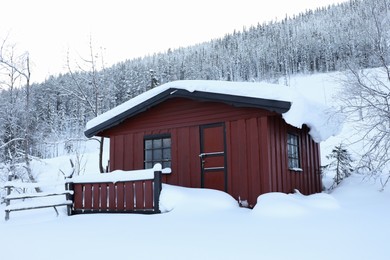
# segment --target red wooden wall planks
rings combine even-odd
[[[274,191],[290,193],[297,189],[304,194],[308,194],[321,191],[319,147],[309,136],[307,126],[300,129],[287,125],[280,115],[265,110],[253,108],[239,108],[221,103],[196,101],[182,98],[175,98],[164,102],[106,131],[101,135],[110,137],[110,170],[131,170],[143,168],[143,139],[146,135],[171,133],[172,142],[172,174],[163,177],[163,182],[188,187],[200,187],[200,144],[199,125],[225,122],[226,134],[227,173],[228,192],[237,199],[248,200],[251,205],[255,205],[258,195],[268,192]],[[299,135],[302,172],[288,170],[287,151],[287,132],[292,132]]]

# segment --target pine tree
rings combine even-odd
[[[328,156],[326,156],[328,160],[329,159],[333,160],[333,161],[325,167],[328,168],[328,169],[335,172],[335,175],[333,179],[334,180],[333,184],[330,188],[330,190],[333,189],[342,182],[342,180],[350,176],[352,176],[351,175],[353,171],[353,166],[352,168],[351,164],[353,161],[351,156],[346,148],[344,148],[343,144],[339,144],[341,145],[336,146]]]

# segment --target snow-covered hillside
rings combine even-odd
[[[390,232],[390,190],[379,191],[380,185],[373,180],[359,175],[354,175],[346,179],[330,194],[325,193],[305,196],[298,193],[294,194],[271,193],[260,196],[256,207],[252,210],[241,208],[233,198],[222,192],[204,189],[191,189],[164,185],[160,199],[160,206],[166,213],[155,215],[117,214],[78,215],[67,217],[63,208],[57,218],[54,209],[33,210],[22,212],[12,212],[9,221],[0,220],[0,259],[114,259],[118,258],[135,259],[313,259],[390,259],[390,250],[388,246],[388,239]],[[69,157],[80,162],[81,174],[92,174],[98,172],[97,164],[98,142],[87,142],[87,148],[79,155],[64,156],[33,163],[34,170],[40,181],[56,181],[71,171]],[[314,99],[329,106],[339,106],[337,99],[340,84],[338,80],[340,73],[331,73],[290,77],[290,85],[297,88],[310,99]],[[345,125],[339,136],[330,138],[322,144],[322,159],[326,162],[325,155],[329,154],[332,148],[341,142],[348,143],[351,125]],[[0,215],[3,211],[5,204],[0,204]]]

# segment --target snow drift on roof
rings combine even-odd
[[[98,126],[116,116],[121,114],[130,109],[169,89],[179,89],[191,92],[197,91],[202,92],[256,98],[275,100],[289,102],[292,104],[290,110],[282,115],[286,122],[291,125],[300,128],[305,124],[310,128],[310,134],[315,142],[323,141],[332,136],[338,134],[341,129],[341,120],[335,114],[333,110],[321,104],[309,100],[299,93],[296,88],[273,84],[263,83],[241,82],[216,81],[194,80],[185,80],[183,81],[175,81],[162,85],[143,93],[89,121],[86,126],[86,131],[90,129]]]

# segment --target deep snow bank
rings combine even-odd
[[[163,212],[168,212],[172,211],[177,212],[200,211],[208,211],[228,209],[235,209],[239,208],[237,201],[227,193],[216,190],[208,189],[192,188],[188,188],[176,186],[165,184],[163,186],[160,197],[160,210]]]
[[[286,218],[299,216],[306,215],[313,211],[320,210],[331,210],[340,208],[340,207],[336,199],[332,196],[328,194],[322,193],[315,194],[307,196],[303,195],[298,192],[293,194],[287,194],[278,192],[274,192],[261,195],[258,197],[256,206],[253,209],[253,214],[264,216],[279,217],[286,217]]]

